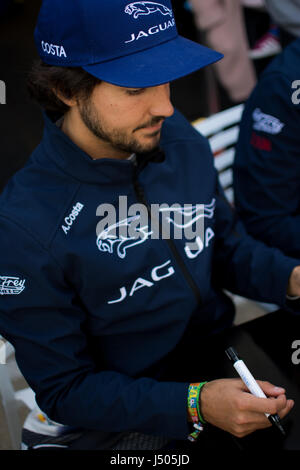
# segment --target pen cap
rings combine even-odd
[[[239,360],[240,360],[240,359],[237,354],[235,350],[233,349],[235,348],[230,347],[226,349],[225,352],[228,358],[234,363]]]

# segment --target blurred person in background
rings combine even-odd
[[[204,33],[206,44],[224,54],[223,60],[214,65],[218,79],[228,94],[233,104],[245,101],[249,96],[256,83],[256,76],[254,67],[248,55],[249,46],[244,21],[243,12],[240,0],[188,0],[193,10],[196,24],[200,31]]]
[[[249,57],[254,60],[272,56],[278,54],[282,50],[280,42],[280,29],[270,16],[270,23],[267,31],[263,35],[263,36],[257,39],[252,47],[249,52]],[[242,5],[246,8],[250,8],[254,9],[258,11],[266,12],[265,4],[265,0],[241,0]]]
[[[236,151],[234,170],[235,205],[249,233],[267,244],[278,248],[287,255],[300,258],[300,74],[300,37],[283,50],[269,65],[261,76],[255,89],[246,104],[240,125],[240,133]],[[300,28],[300,6],[297,14]]]
[[[265,14],[268,13],[270,18],[267,31],[255,41],[249,52],[249,57],[254,60],[261,59],[275,55],[281,52],[283,48],[287,46],[292,41],[300,36],[299,16],[300,6],[300,0],[241,0],[244,7],[254,9],[258,12],[260,11]]]
[[[300,36],[300,0],[265,0],[267,10],[275,23],[280,27],[280,37],[283,48]]]

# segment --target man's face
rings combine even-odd
[[[78,105],[78,109],[81,119],[90,132],[99,139],[99,145],[104,144],[104,148],[108,149],[110,154],[114,152],[117,158],[120,151],[130,154],[148,152],[157,147],[159,143],[161,132],[161,127],[165,118],[173,115],[174,109],[170,101],[170,88],[168,84],[147,88],[134,89],[115,86],[105,82],[101,82],[94,90],[91,96],[88,100],[80,101]]]

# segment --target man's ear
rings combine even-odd
[[[77,105],[77,99],[75,98],[69,99],[64,96],[60,91],[56,89],[52,89],[53,93],[65,104],[70,107],[73,107]]]

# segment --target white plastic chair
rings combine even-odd
[[[35,407],[36,407],[35,395],[32,389],[28,387],[20,390],[15,390],[13,383],[15,379],[22,376],[15,363],[15,368],[10,367],[7,362],[14,363],[14,347],[0,336],[0,355],[1,359],[0,368],[0,399],[2,403],[12,447],[14,450],[20,450],[21,444],[22,423],[19,414],[19,407],[21,403],[25,404],[29,411]]]
[[[239,125],[244,107],[245,105],[241,104],[224,111],[223,111],[204,119],[198,120],[192,123],[195,129],[208,139],[212,151],[215,157],[214,161],[216,169],[218,170],[220,182],[230,203],[233,203],[233,174],[232,169],[235,153],[235,145],[237,141],[239,132]]]

